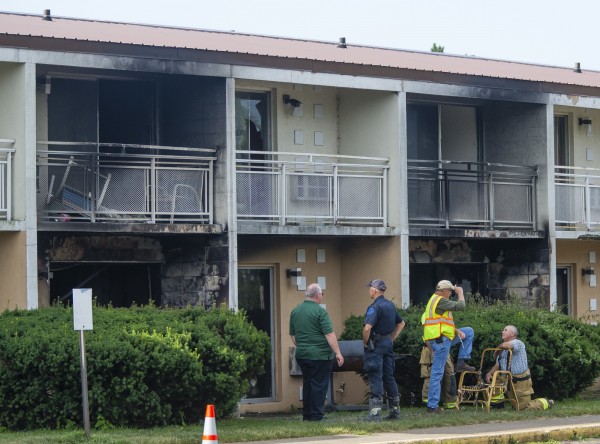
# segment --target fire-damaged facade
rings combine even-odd
[[[0,309],[35,308],[70,300],[72,288],[91,288],[99,304],[120,307],[151,303],[164,307],[221,306],[245,310],[251,322],[271,336],[272,354],[269,365],[242,402],[242,410],[279,411],[298,404],[301,380],[293,369],[288,332],[289,313],[303,298],[305,286],[318,281],[326,293],[324,303],[338,334],[348,316],[362,314],[370,301],[365,283],[377,277],[385,280],[390,298],[399,306],[424,303],[441,278],[461,284],[473,299],[510,300],[512,296],[597,323],[596,255],[600,243],[600,73],[478,58],[219,32],[61,18],[47,13],[40,15],[0,13],[0,282]],[[360,403],[366,387],[352,372],[336,372],[330,402]]]
[[[49,276],[43,288],[47,294],[41,296],[47,303],[70,295],[70,288],[91,287],[99,301],[119,306],[150,302],[177,307],[191,305],[209,307],[227,302],[228,259],[227,240],[215,218],[214,206],[216,177],[224,167],[218,160],[219,147],[224,147],[226,138],[225,83],[223,79],[177,75],[108,75],[101,71],[56,72],[54,67],[48,67],[35,73],[41,84],[37,97],[37,180],[38,244],[46,246],[37,252],[45,268],[40,272]]]

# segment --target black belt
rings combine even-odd
[[[372,333],[372,336],[373,340],[385,339],[386,338],[391,338],[391,334],[382,334]]]
[[[523,377],[517,377],[513,376],[512,378],[513,382],[520,382],[525,381],[532,378],[530,374]]]

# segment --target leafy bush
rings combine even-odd
[[[519,337],[525,344],[535,392],[534,397],[548,397],[554,399],[562,399],[573,397],[592,384],[596,377],[600,376],[600,331],[598,327],[586,324],[559,313],[542,309],[530,308],[517,300],[512,299],[507,303],[498,303],[491,305],[467,302],[467,311],[454,313],[455,324],[459,327],[468,326],[473,327],[475,334],[471,364],[480,367],[482,351],[486,348],[493,348],[502,342],[501,332],[505,325],[515,325],[519,331]],[[396,374],[403,397],[403,403],[416,403],[420,401],[422,383],[418,361],[423,344],[420,318],[424,307],[412,307],[399,311],[407,325],[393,347],[398,356]],[[340,339],[360,339],[362,335],[363,316],[353,316],[345,321],[345,329]],[[457,347],[453,347],[451,354],[456,358]]]
[[[262,372],[270,353],[270,339],[246,320],[245,316],[225,309],[160,309],[153,307],[140,307],[121,309],[94,307],[94,330],[85,332],[91,425],[98,427],[108,427],[112,425],[145,427],[196,422],[203,419],[205,404],[216,404],[218,416],[229,416],[248,389],[250,380]],[[72,308],[53,307],[35,310],[4,312],[0,318],[0,427],[16,430],[42,428],[60,428],[82,423],[79,332],[73,330]]]

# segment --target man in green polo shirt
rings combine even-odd
[[[305,301],[293,309],[290,316],[289,333],[296,347],[295,357],[302,371],[303,379],[302,393],[303,397],[303,420],[312,421],[321,421],[324,416],[324,405],[335,355],[338,366],[342,366],[344,361],[330,318],[326,310],[320,305],[323,298],[322,290],[318,284],[314,283],[308,286],[305,295]]]

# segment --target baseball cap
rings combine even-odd
[[[375,288],[380,291],[384,291],[387,289],[386,285],[384,281],[379,279],[377,279],[370,281],[367,285],[367,287],[371,287]]]
[[[443,280],[437,283],[436,290],[440,290],[449,289],[454,291],[455,290],[455,286],[449,281],[447,280]]]

